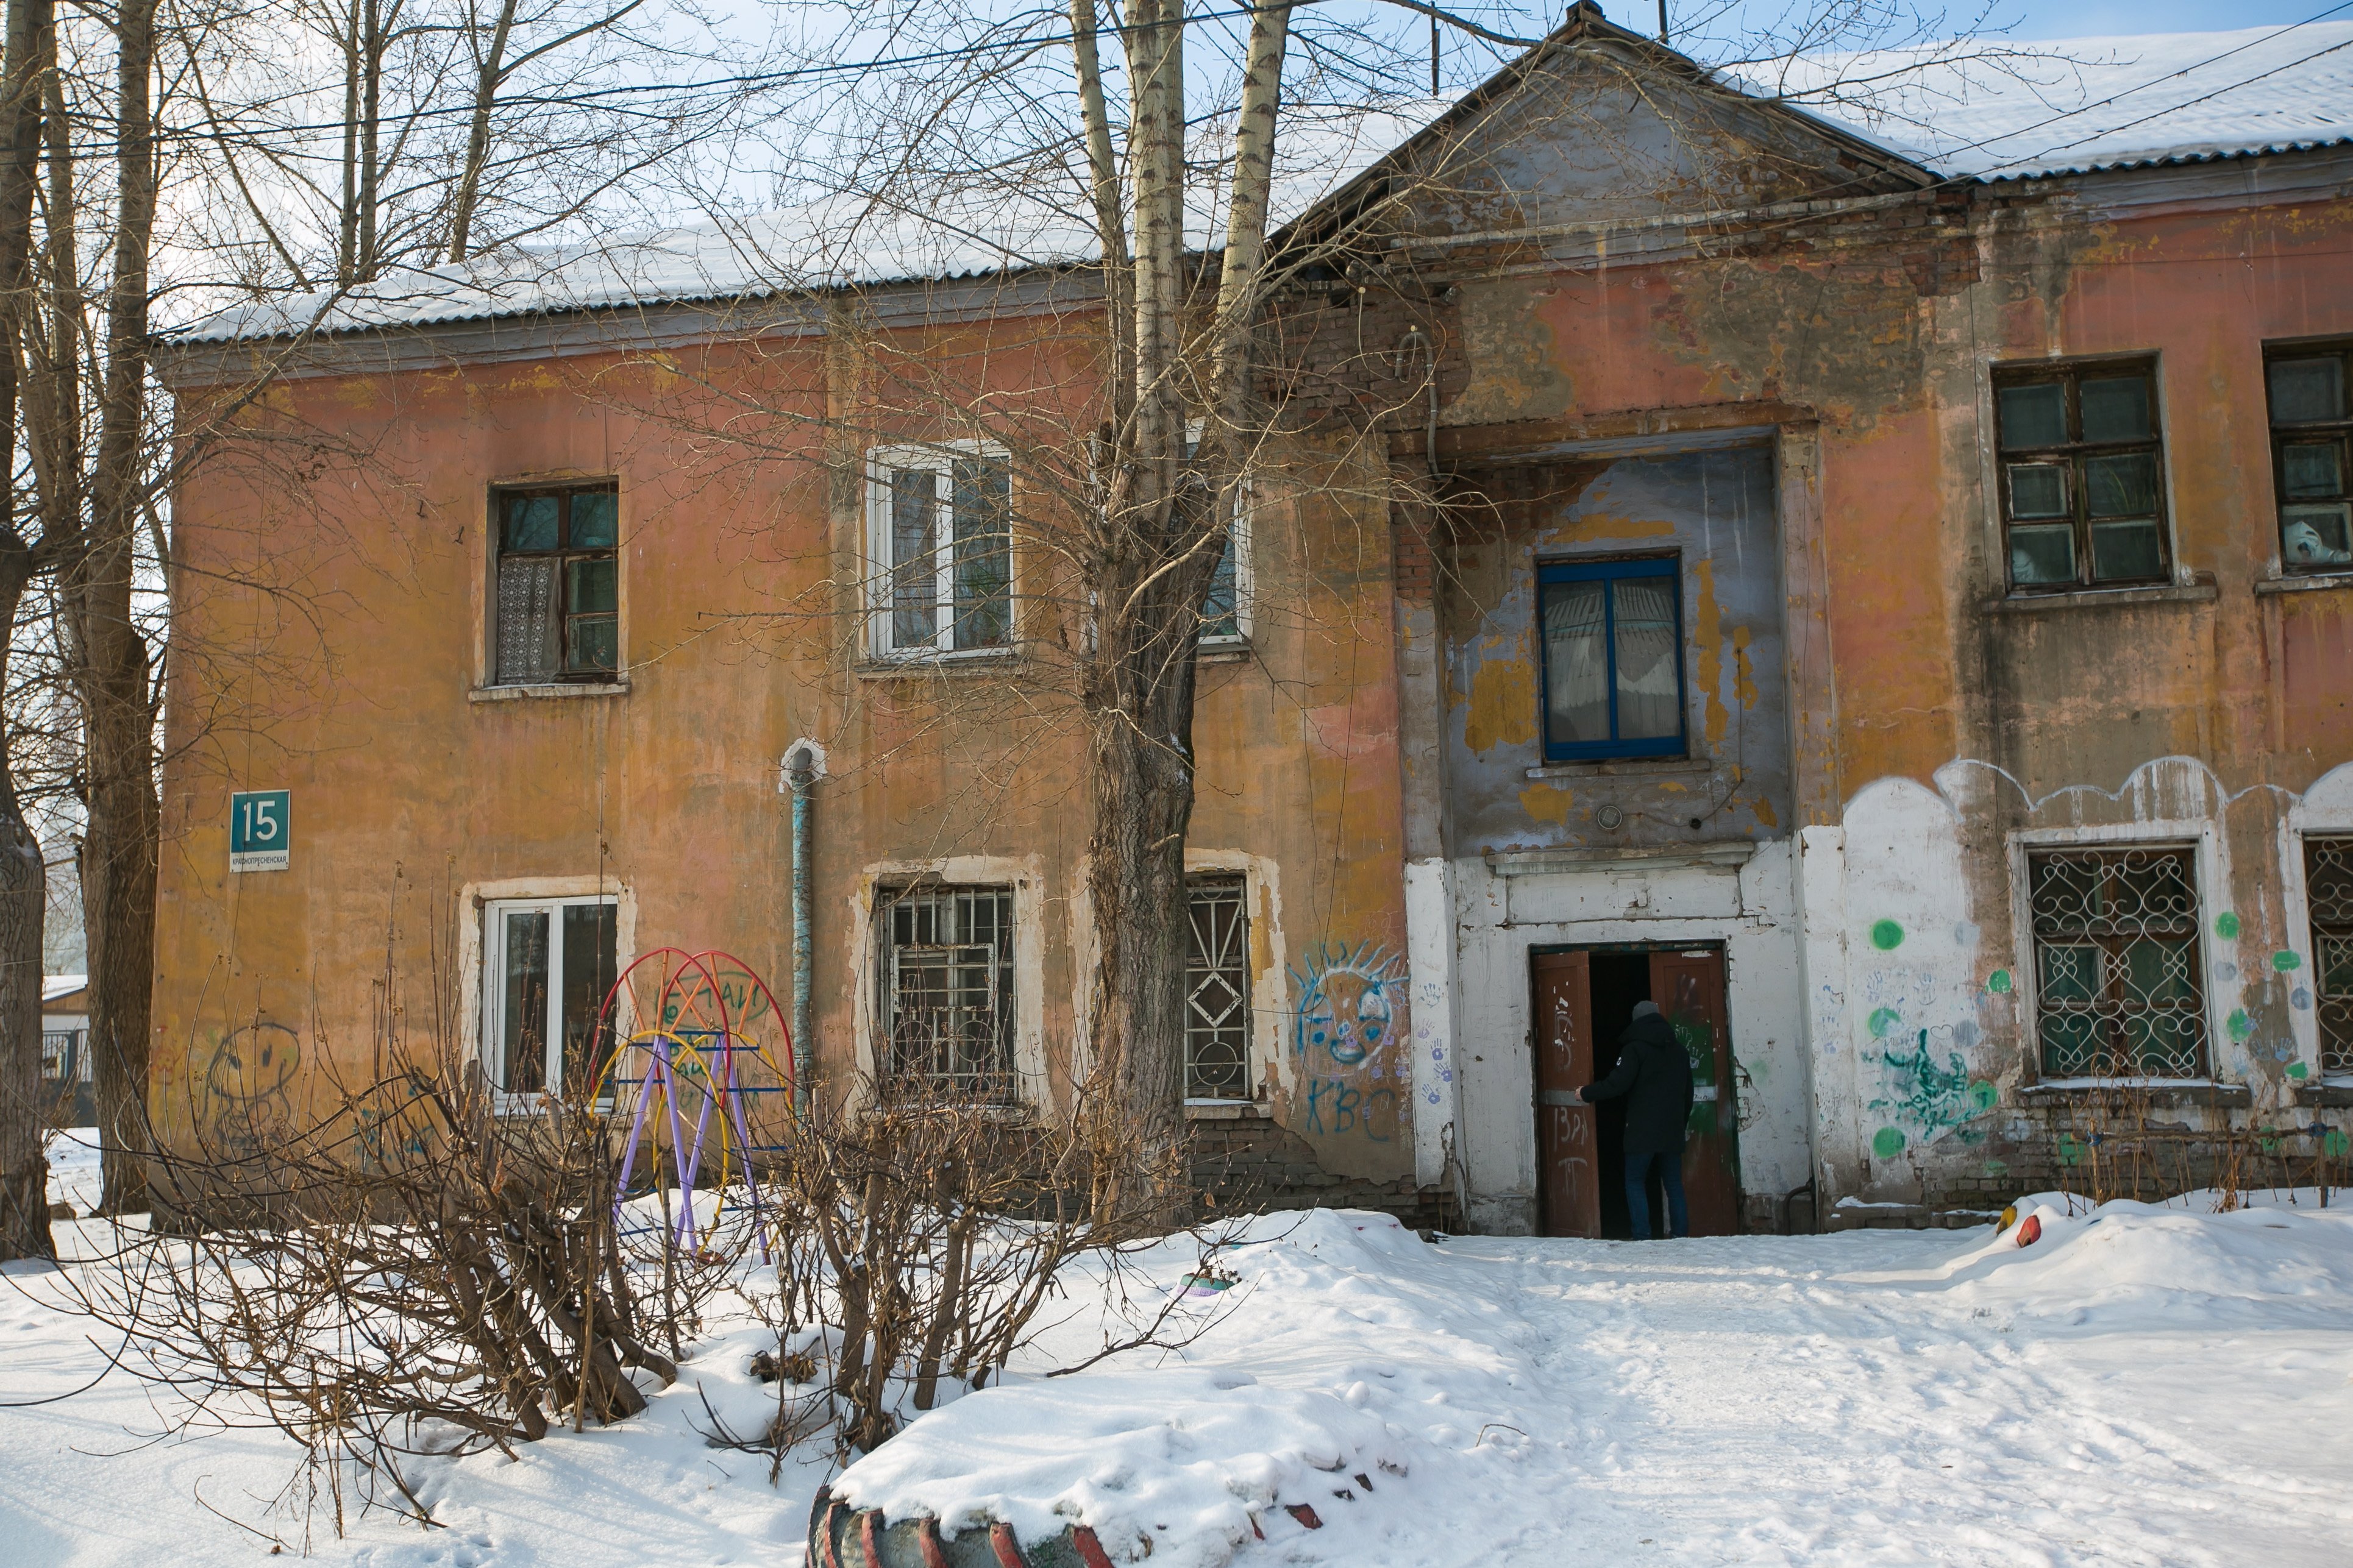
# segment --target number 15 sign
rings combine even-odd
[[[232,793],[229,868],[233,873],[289,869],[290,859],[290,792],[276,791]]]

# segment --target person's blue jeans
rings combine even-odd
[[[1688,1235],[1688,1211],[1682,1180],[1680,1152],[1626,1155],[1625,1186],[1632,1236],[1637,1240],[1652,1238],[1647,1191],[1649,1175],[1654,1165],[1659,1169],[1664,1192],[1670,1237],[1680,1237]]]

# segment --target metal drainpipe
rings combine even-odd
[[[793,970],[791,1016],[796,1109],[806,1114],[812,1105],[814,1052],[810,1021],[813,954],[811,865],[811,791],[817,776],[811,747],[800,743],[786,754],[786,781],[791,795],[790,818],[793,935]]]

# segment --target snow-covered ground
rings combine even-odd
[[[1030,1538],[1080,1518],[1121,1558],[1153,1542],[1152,1563],[1551,1564],[1568,1561],[1759,1563],[2341,1564],[2353,1558],[2353,1213],[2303,1192],[2218,1215],[2209,1201],[2081,1212],[2050,1198],[2034,1245],[1981,1230],[1630,1244],[1478,1238],[1426,1245],[1381,1216],[1332,1212],[1250,1221],[1216,1257],[1233,1287],[1185,1295],[1202,1332],[1182,1351],[1132,1352],[1067,1378],[1019,1377],[937,1410],[840,1476],[813,1451],[770,1488],[762,1460],[702,1446],[699,1380],[723,1412],[763,1396],[745,1373],[753,1331],[723,1334],[637,1422],[446,1465],[430,1480],[438,1531],[371,1515],[338,1542],[322,1510],[303,1535],[292,1447],[268,1433],[231,1431],[159,1442],[145,1392],[121,1373],[62,1403],[0,1410],[0,1564],[246,1563],[280,1542],[332,1563],[397,1565],[797,1563],[812,1491],[824,1479],[861,1501],[960,1519],[1006,1517]],[[15,1268],[0,1289],[0,1402],[73,1389],[103,1364],[82,1323],[47,1306],[57,1277]],[[1199,1250],[1186,1241],[1143,1260],[1161,1289],[1181,1293]],[[1100,1342],[1101,1319],[1082,1309],[1041,1349],[1074,1360]],[[1309,1503],[1324,1526],[1311,1532],[1287,1508]]]

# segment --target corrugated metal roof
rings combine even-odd
[[[317,332],[372,331],[531,315],[774,298],[825,289],[965,279],[1089,263],[1099,254],[1084,192],[1031,182],[915,194],[894,205],[889,195],[827,195],[789,209],[585,244],[512,248],[459,264],[399,269],[343,298],[323,291],[231,307],[169,335],[175,343],[196,345]],[[1284,141],[1274,200],[1274,221],[1287,221],[1338,188],[1449,105],[1434,99],[1300,126]],[[1203,208],[1188,215],[1188,244],[1208,246],[1223,213]]]
[[[2274,153],[2353,142],[2353,20],[2281,28],[2011,44],[1984,39],[1961,49],[1894,51],[1799,60],[1767,82],[1752,74],[1724,79],[1740,90],[1806,109],[1944,175],[1996,181]],[[318,332],[364,332],[511,317],[770,298],[829,288],[959,279],[1089,263],[1097,252],[1082,193],[1023,185],[890,199],[833,195],[786,211],[575,246],[514,248],[460,264],[398,270],[343,300],[321,292],[230,308],[169,336],[192,346]],[[1273,216],[1280,225],[1345,184],[1451,106],[1432,100],[1291,130]],[[1219,215],[1202,210],[1187,223],[1192,244],[1209,244]]]
[[[2094,37],[2021,44],[1983,39],[1946,58],[1929,50],[1888,51],[1801,61],[1769,87],[1818,114],[1842,121],[1941,173],[1989,181],[2049,176],[2298,150],[2353,142],[2353,20],[2223,32]]]

